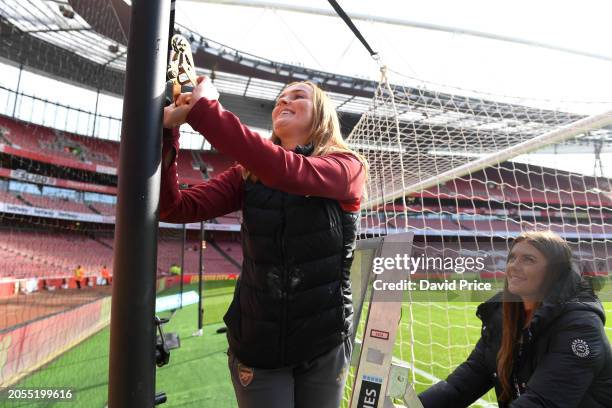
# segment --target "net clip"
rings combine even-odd
[[[167,79],[172,85],[172,94],[174,102],[178,98],[183,86],[191,83],[194,87],[197,85],[197,78],[190,44],[186,38],[181,35],[177,34],[171,38],[171,55],[167,70]]]

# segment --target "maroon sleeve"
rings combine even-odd
[[[207,220],[241,209],[243,188],[242,169],[237,164],[212,179],[186,189],[179,190],[179,185],[177,169],[177,153],[179,149],[179,129],[164,129],[162,156],[162,167],[160,197],[160,221],[176,223],[186,223]],[[172,160],[170,164],[166,163],[167,154],[171,154]]]
[[[334,153],[324,156],[307,157],[285,149],[260,136],[243,125],[235,115],[224,109],[218,101],[212,101],[202,98],[194,105],[187,118],[187,122],[196,130],[203,134],[206,138],[218,151],[231,157],[247,169],[251,170],[266,186],[294,194],[319,196],[338,200],[346,211],[358,211],[365,178],[365,173],[362,163],[351,153]]]

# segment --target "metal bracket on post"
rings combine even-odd
[[[423,408],[422,404],[419,399],[413,386],[409,383],[410,373],[410,367],[406,362],[393,358],[388,376],[388,383],[385,398],[385,403],[384,408],[398,408],[402,407],[415,408]],[[399,399],[404,401],[404,404],[400,405],[393,403],[393,399]]]
[[[387,377],[388,381],[385,396],[383,408],[423,408],[422,404],[419,399],[413,386],[409,381],[410,375],[410,367],[406,362],[393,358]],[[362,346],[361,340],[356,339],[354,345],[351,366],[358,366]],[[394,398],[401,400],[405,403],[399,405],[393,402]]]
[[[362,342],[355,341],[354,356],[358,361],[350,408],[384,408],[393,407],[392,398],[404,398],[409,408],[423,408],[408,381],[409,371],[406,365],[394,364],[393,351],[401,314],[403,291],[372,290],[367,319]],[[385,236],[378,256],[385,258],[394,258],[398,255],[402,256],[410,256],[412,251],[413,232],[404,233]],[[405,280],[409,277],[407,270],[395,267],[377,276],[377,280],[382,284],[399,283]]]

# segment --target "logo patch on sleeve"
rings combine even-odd
[[[577,356],[582,358],[586,358],[590,353],[590,349],[586,341],[585,341],[581,339],[574,339],[571,344],[571,348],[574,354]]]

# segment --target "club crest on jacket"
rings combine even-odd
[[[238,375],[240,383],[245,387],[249,385],[252,381],[254,376],[254,372],[253,368],[242,365],[244,364],[238,363]]]
[[[571,348],[574,354],[579,357],[584,358],[585,358],[590,354],[590,350],[588,345],[585,340],[579,339],[574,339],[571,345]]]

